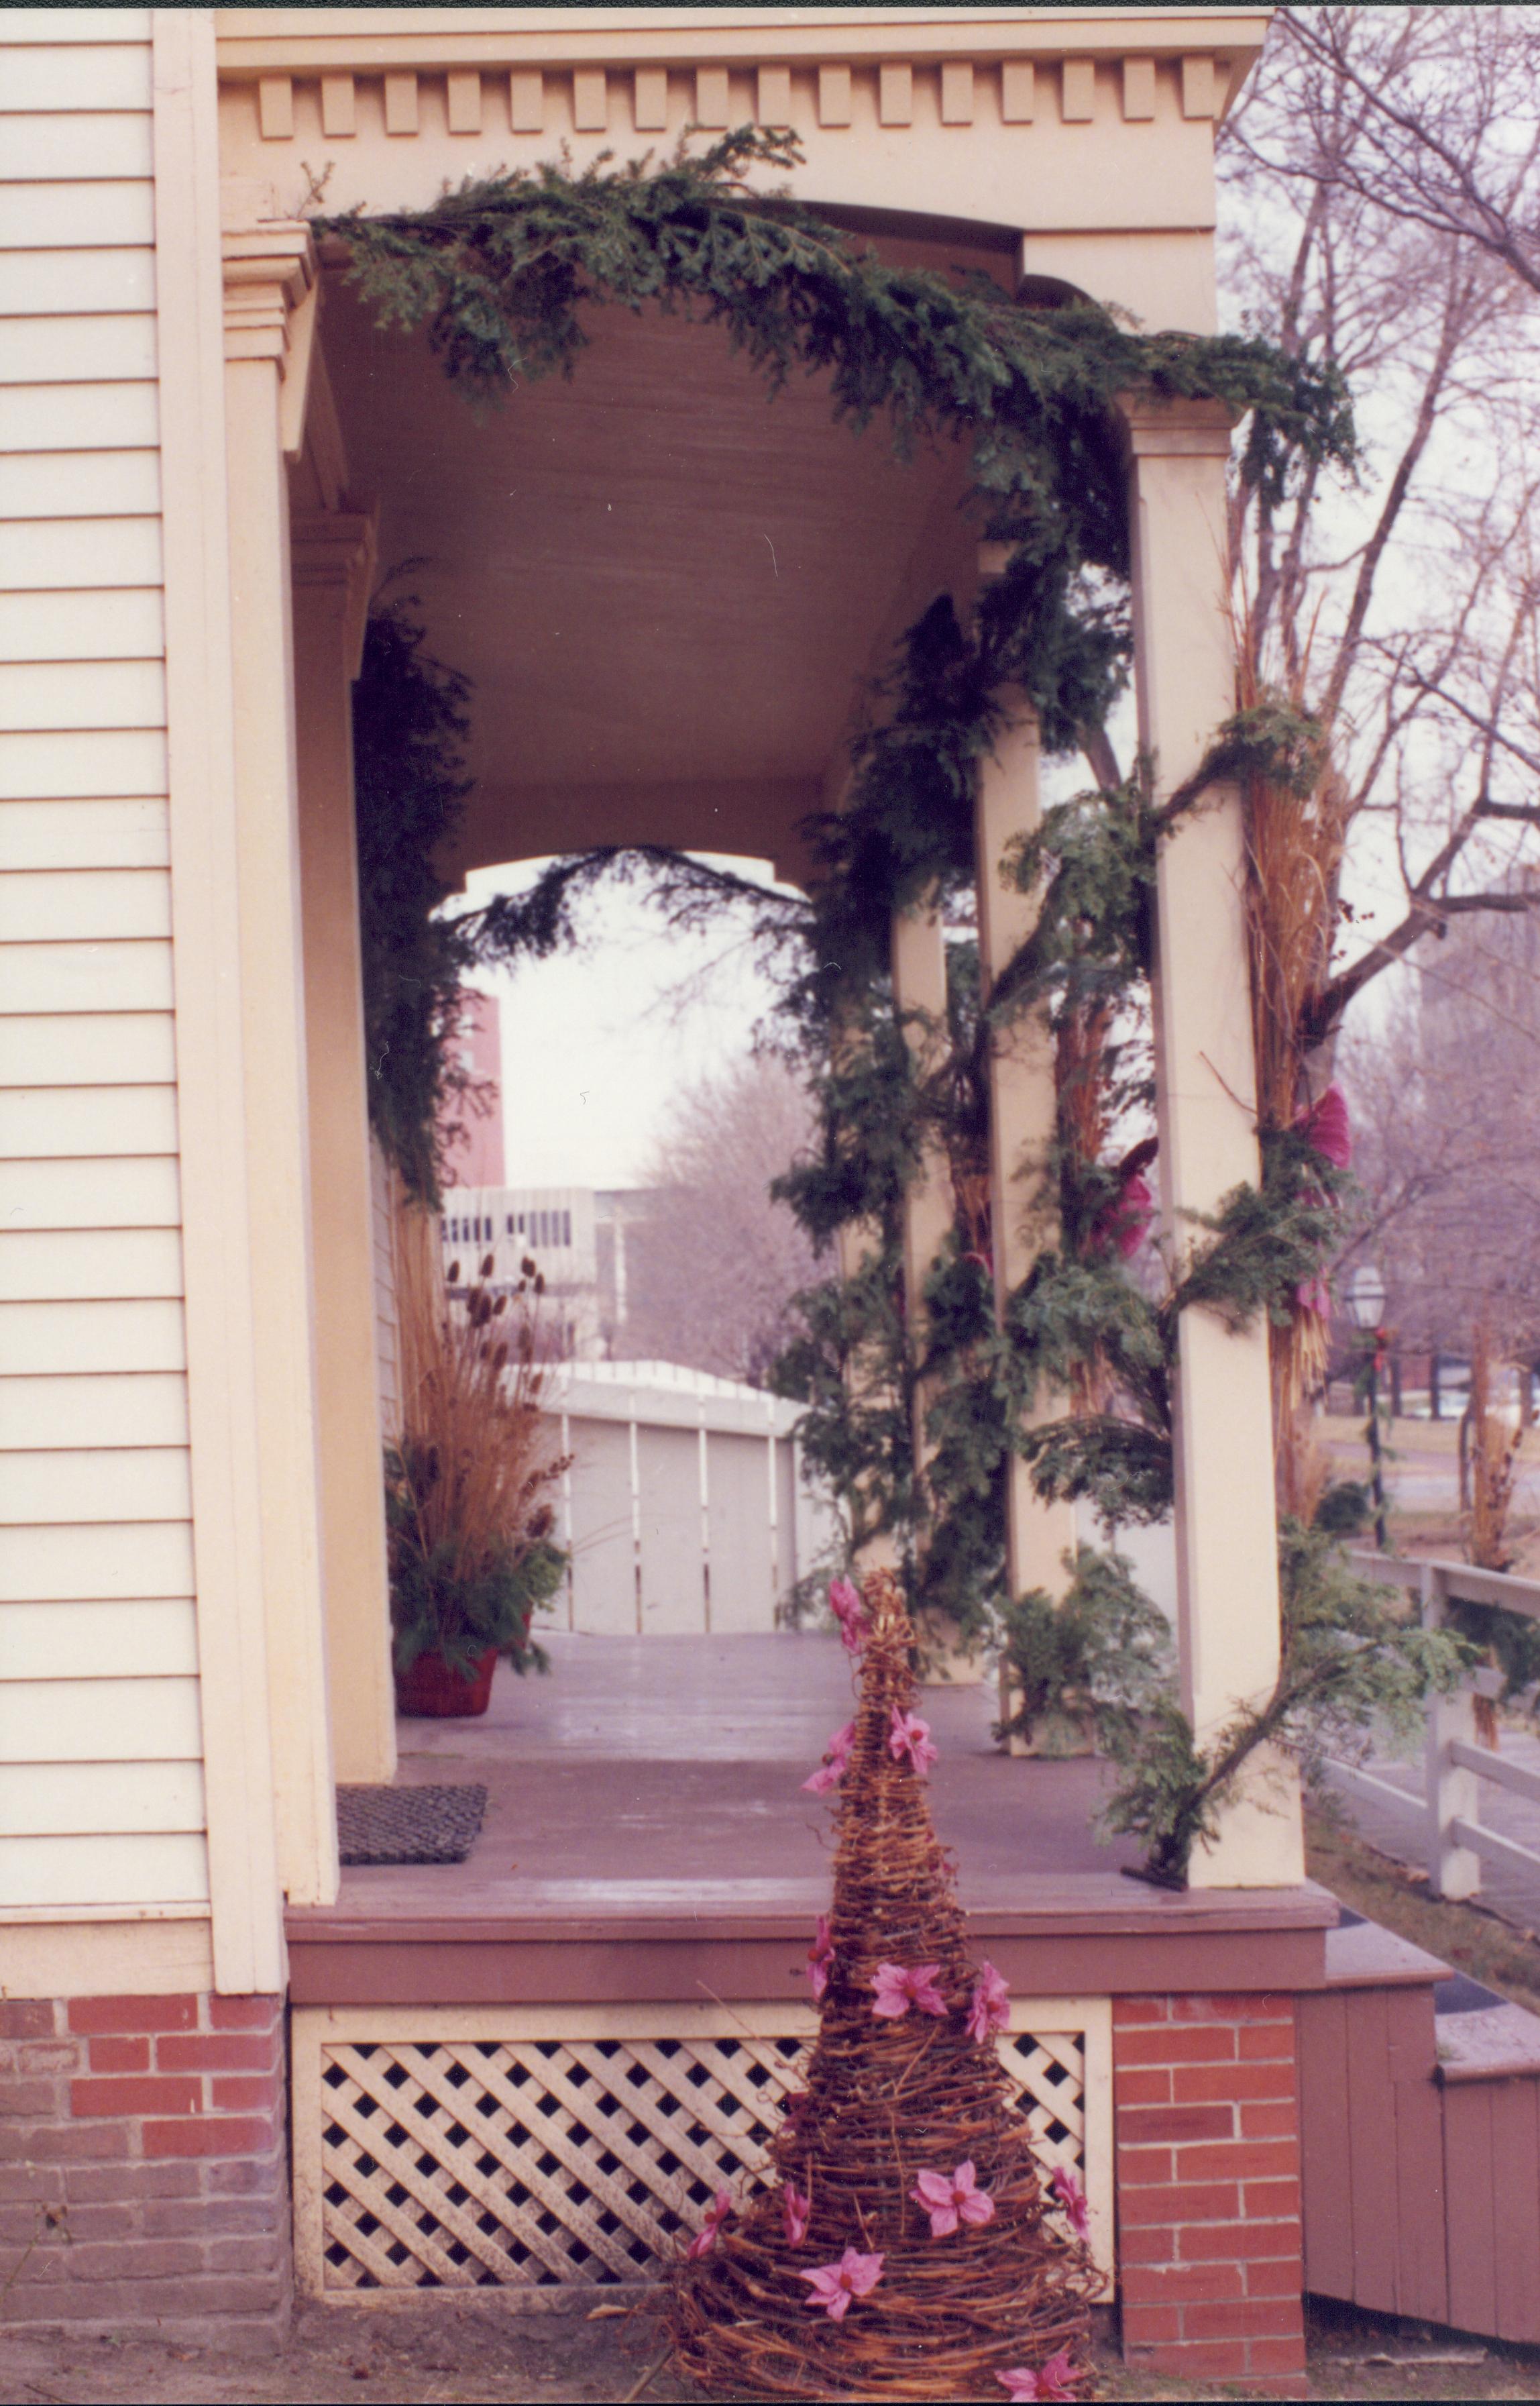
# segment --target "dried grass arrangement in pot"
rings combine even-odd
[[[912,1630],[891,1574],[880,1571],[856,1589],[838,1580],[831,1596],[850,1651],[862,1654],[858,1708],[807,1786],[836,1795],[839,1836],[831,1914],[821,1921],[809,1966],[822,2016],[804,2089],[789,2102],[770,2152],[777,2179],[739,2206],[724,2192],[670,2281],[665,2311],[677,2368],[714,2396],[840,2399],[1071,2399],[1084,2397],[1089,2377],[1089,2301],[1100,2284],[1087,2248],[1084,2196],[1063,2172],[1047,2194],[1024,2116],[1011,2102],[995,2038],[1008,2021],[1009,1993],[994,1967],[968,1960],[951,1864],[934,1835],[925,1782],[936,1751],[913,1709]]]
[[[530,1261],[512,1291],[491,1292],[489,1255],[477,1281],[458,1292],[457,1264],[447,1284],[441,1275],[430,1222],[413,1213],[400,1253],[403,1398],[402,1436],[385,1455],[391,1619],[398,1707],[407,1717],[459,1717],[486,1712],[496,1662],[501,1656],[520,1671],[546,1664],[530,1634],[532,1615],[558,1588],[567,1558],[554,1543],[549,1490],[563,1467],[542,1401],[544,1369],[539,1351],[538,1304],[544,1282]]]

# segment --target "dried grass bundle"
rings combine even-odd
[[[863,1581],[869,1635],[839,1807],[839,1836],[820,2025],[803,2093],[790,2101],[771,2151],[778,2182],[715,2224],[713,2239],[677,2269],[664,2306],[677,2365],[713,2397],[927,2399],[1003,2397],[1006,2370],[1056,2367],[1043,2396],[1081,2393],[1088,2377],[1089,2301],[1098,2284],[1086,2249],[1049,2228],[1026,2117],[1012,2102],[979,1993],[989,1981],[968,1960],[952,1866],[934,1835],[923,1778],[893,1748],[894,1720],[912,1708],[911,1627],[889,1572]],[[945,2186],[968,2166],[992,2210],[939,2236],[916,2187]],[[879,1967],[929,1982],[940,2011],[916,2007],[887,2019],[874,2012]],[[837,2320],[819,2297],[849,2249],[862,2266],[848,2310]]]
[[[1250,973],[1258,1126],[1264,1132],[1293,1128],[1308,1104],[1307,1071],[1311,1006],[1326,983],[1337,924],[1340,871],[1352,803],[1346,783],[1332,757],[1329,735],[1309,749],[1301,779],[1250,777],[1243,794],[1247,875],[1246,919]],[[1275,1444],[1280,1503],[1299,1512],[1314,1477],[1309,1456],[1307,1403],[1325,1384],[1329,1348],[1328,1323],[1319,1297],[1300,1297],[1288,1326],[1272,1329]],[[1237,706],[1244,712],[1279,704],[1303,721],[1308,715],[1309,641],[1286,665],[1281,686],[1264,680],[1251,602],[1243,593],[1231,609],[1237,668]]]
[[[1502,1573],[1511,1566],[1512,1556],[1507,1535],[1515,1479],[1516,1461],[1522,1436],[1522,1422],[1510,1429],[1504,1415],[1496,1408],[1492,1392],[1493,1352],[1490,1317],[1484,1312],[1476,1324],[1472,1348],[1468,1413],[1469,1506],[1463,1515],[1465,1550],[1472,1564]]]
[[[409,1210],[401,1220],[396,1261],[403,1378],[402,1433],[387,1460],[392,1605],[399,1668],[431,1649],[460,1666],[493,1644],[514,1652],[527,1631],[530,1612],[556,1585],[563,1560],[550,1541],[554,1521],[547,1493],[563,1467],[543,1404],[544,1366],[540,1358],[538,1309],[543,1282],[529,1261],[513,1294],[489,1292],[490,1256],[481,1265],[481,1278],[457,1294],[459,1266],[443,1275],[435,1230],[427,1214]]]

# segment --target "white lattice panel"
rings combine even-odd
[[[573,2291],[645,2283],[694,2228],[717,2189],[744,2193],[763,2171],[781,2101],[799,2085],[816,2018],[806,2005],[296,2011],[293,2032],[296,2237],[301,2283],[314,2296],[362,2303],[488,2286],[519,2291],[529,2304],[556,2304]],[[1000,2052],[1031,2121],[1035,2151],[1046,2168],[1069,2167],[1086,2185],[1097,2262],[1111,2272],[1109,2015],[1106,2001],[1017,2002]]]

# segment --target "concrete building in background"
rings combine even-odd
[[[464,1184],[445,1192],[439,1224],[445,1272],[458,1264],[457,1285],[479,1279],[496,1291],[511,1291],[520,1278],[522,1261],[532,1258],[545,1281],[544,1325],[550,1351],[560,1358],[589,1362],[613,1361],[623,1339],[628,1296],[628,1234],[648,1212],[652,1198],[646,1190],[597,1190],[580,1186],[522,1187]],[[481,1266],[490,1254],[491,1269],[484,1274]]]

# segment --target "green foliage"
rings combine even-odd
[[[1220,1807],[1242,1766],[1268,1741],[1297,1761],[1307,1779],[1319,1779],[1328,1757],[1360,1758],[1377,1734],[1406,1742],[1420,1729],[1428,1692],[1451,1691],[1475,1660],[1475,1648],[1453,1632],[1426,1630],[1397,1616],[1393,1592],[1354,1574],[1328,1533],[1285,1519],[1280,1531],[1281,1661],[1275,1690],[1264,1703],[1236,1714],[1206,1749],[1197,1748],[1191,1725],[1170,1699],[1113,1745],[1123,1776],[1104,1819],[1111,1830],[1136,1834],[1147,1844],[1149,1875],[1167,1885],[1184,1884],[1193,1846],[1214,1833]]]
[[[1352,459],[1352,423],[1336,373],[1250,338],[1137,333],[1099,307],[1024,307],[989,282],[891,266],[785,196],[749,186],[798,163],[794,138],[744,128],[693,157],[569,173],[555,164],[468,184],[420,212],[321,220],[348,248],[350,278],[379,326],[422,331],[449,375],[484,405],[523,381],[573,370],[595,307],[673,310],[716,325],[772,393],[795,372],[825,377],[834,418],[858,432],[882,417],[900,452],[920,439],[971,440],[975,517],[1007,560],[965,627],[944,595],[911,629],[855,741],[844,805],[809,829],[818,871],[810,901],[770,897],[697,861],[646,848],[558,862],[530,892],[440,934],[424,930],[428,886],[386,914],[397,951],[377,1033],[406,1055],[375,1118],[424,1196],[431,1194],[431,1109],[445,1092],[449,959],[536,957],[571,940],[580,897],[602,875],[645,880],[675,925],[736,905],[784,971],[785,1023],[819,1085],[819,1141],[778,1187],[818,1244],[859,1226],[860,1269],[802,1297],[805,1333],[779,1367],[777,1385],[806,1402],[805,1455],[844,1497],[853,1537],[889,1533],[910,1564],[914,1595],[974,1627],[1003,1602],[1005,1490],[1011,1451],[1024,1453],[1044,1493],[1088,1495],[1109,1518],[1157,1518],[1170,1497],[1169,1387],[1182,1310],[1274,1314],[1319,1264],[1331,1197],[1287,1152],[1270,1154],[1261,1192],[1236,1192],[1151,1300],[1123,1268],[1116,1243],[1123,1175],[1068,1110],[1043,1174],[1060,1232],[996,1323],[972,1193],[987,1161],[987,1060],[998,1033],[1025,1010],[1045,1011],[1104,1121],[1150,1094],[1137,1023],[1150,968],[1156,856],[1163,835],[1221,780],[1262,772],[1304,792],[1320,731],[1272,707],[1233,719],[1182,790],[1156,806],[1149,773],[1054,808],[1011,865],[1020,887],[1042,895],[1033,934],[982,1002],[976,950],[953,946],[946,1027],[906,1027],[893,1003],[888,945],[894,912],[958,901],[972,887],[978,767],[999,733],[1006,689],[1029,697],[1049,752],[1068,752],[1101,726],[1128,672],[1126,467],[1115,404],[1123,394],[1216,399],[1245,421],[1241,477],[1276,502],[1300,470]],[[900,1246],[903,1192],[928,1147],[951,1165],[958,1222],[929,1279],[924,1335],[905,1323]],[[1043,1429],[1030,1423],[1035,1398],[1081,1383],[1106,1400]],[[417,795],[421,827],[454,805],[453,774]],[[911,1435],[918,1399],[931,1449],[923,1486],[914,1477]],[[441,686],[440,757],[459,698]]]
[[[439,1654],[452,1669],[468,1675],[492,1647],[520,1673],[548,1668],[547,1656],[529,1636],[532,1613],[557,1592],[566,1570],[566,1555],[544,1536],[516,1547],[497,1546],[478,1556],[472,1569],[459,1567],[458,1543],[445,1539],[425,1550],[416,1497],[437,1475],[427,1448],[409,1439],[386,1454],[386,1490],[390,1607],[396,1669],[404,1673],[421,1654]]]
[[[930,271],[892,267],[784,195],[752,193],[743,178],[755,170],[789,171],[801,162],[795,136],[742,127],[699,154],[615,167],[603,158],[575,177],[555,163],[467,183],[419,212],[322,218],[318,225],[348,245],[351,278],[381,328],[422,329],[448,375],[482,402],[496,400],[514,384],[572,369],[587,341],[584,313],[599,304],[685,310],[716,325],[774,390],[795,367],[827,375],[834,416],[858,430],[885,414],[902,443],[930,432],[979,432],[978,476],[1006,511],[1024,497],[1047,531],[1043,559],[1072,553],[1122,570],[1126,549],[1121,458],[1109,414],[1112,398],[1126,389],[1217,398],[1251,416],[1243,462],[1248,481],[1280,498],[1298,465],[1351,456],[1351,415],[1335,372],[1245,336],[1137,335],[1090,304],[1048,311],[1022,308],[985,278],[962,287]]]
[[[425,654],[423,631],[402,608],[387,608],[370,616],[353,702],[354,764],[360,882],[363,1003],[371,1125],[411,1198],[431,1209],[438,1203],[440,1146],[467,1084],[451,1050],[461,1010],[460,986],[478,955],[465,923],[434,915],[449,892],[435,869],[435,855],[457,828],[469,784],[462,771],[461,751],[468,730],[466,681]]]
[[[1365,1482],[1349,1479],[1331,1482],[1323,1492],[1313,1514],[1312,1526],[1339,1540],[1359,1536],[1367,1528],[1373,1507],[1372,1492]]]
[[[1540,1623],[1498,1606],[1454,1601],[1448,1607],[1448,1623],[1481,1655],[1491,1658],[1504,1671],[1505,1695],[1510,1698],[1540,1681]]]
[[[1022,1705],[1001,1732],[1037,1734],[1057,1715],[1068,1720],[1073,1734],[1090,1734],[1106,1752],[1125,1748],[1145,1719],[1167,1704],[1173,1672],[1171,1642],[1166,1618],[1137,1587],[1126,1557],[1082,1546],[1064,1562],[1072,1578],[1061,1600],[1038,1589],[1005,1607],[1002,1617],[1004,1661],[1021,1691]]]

